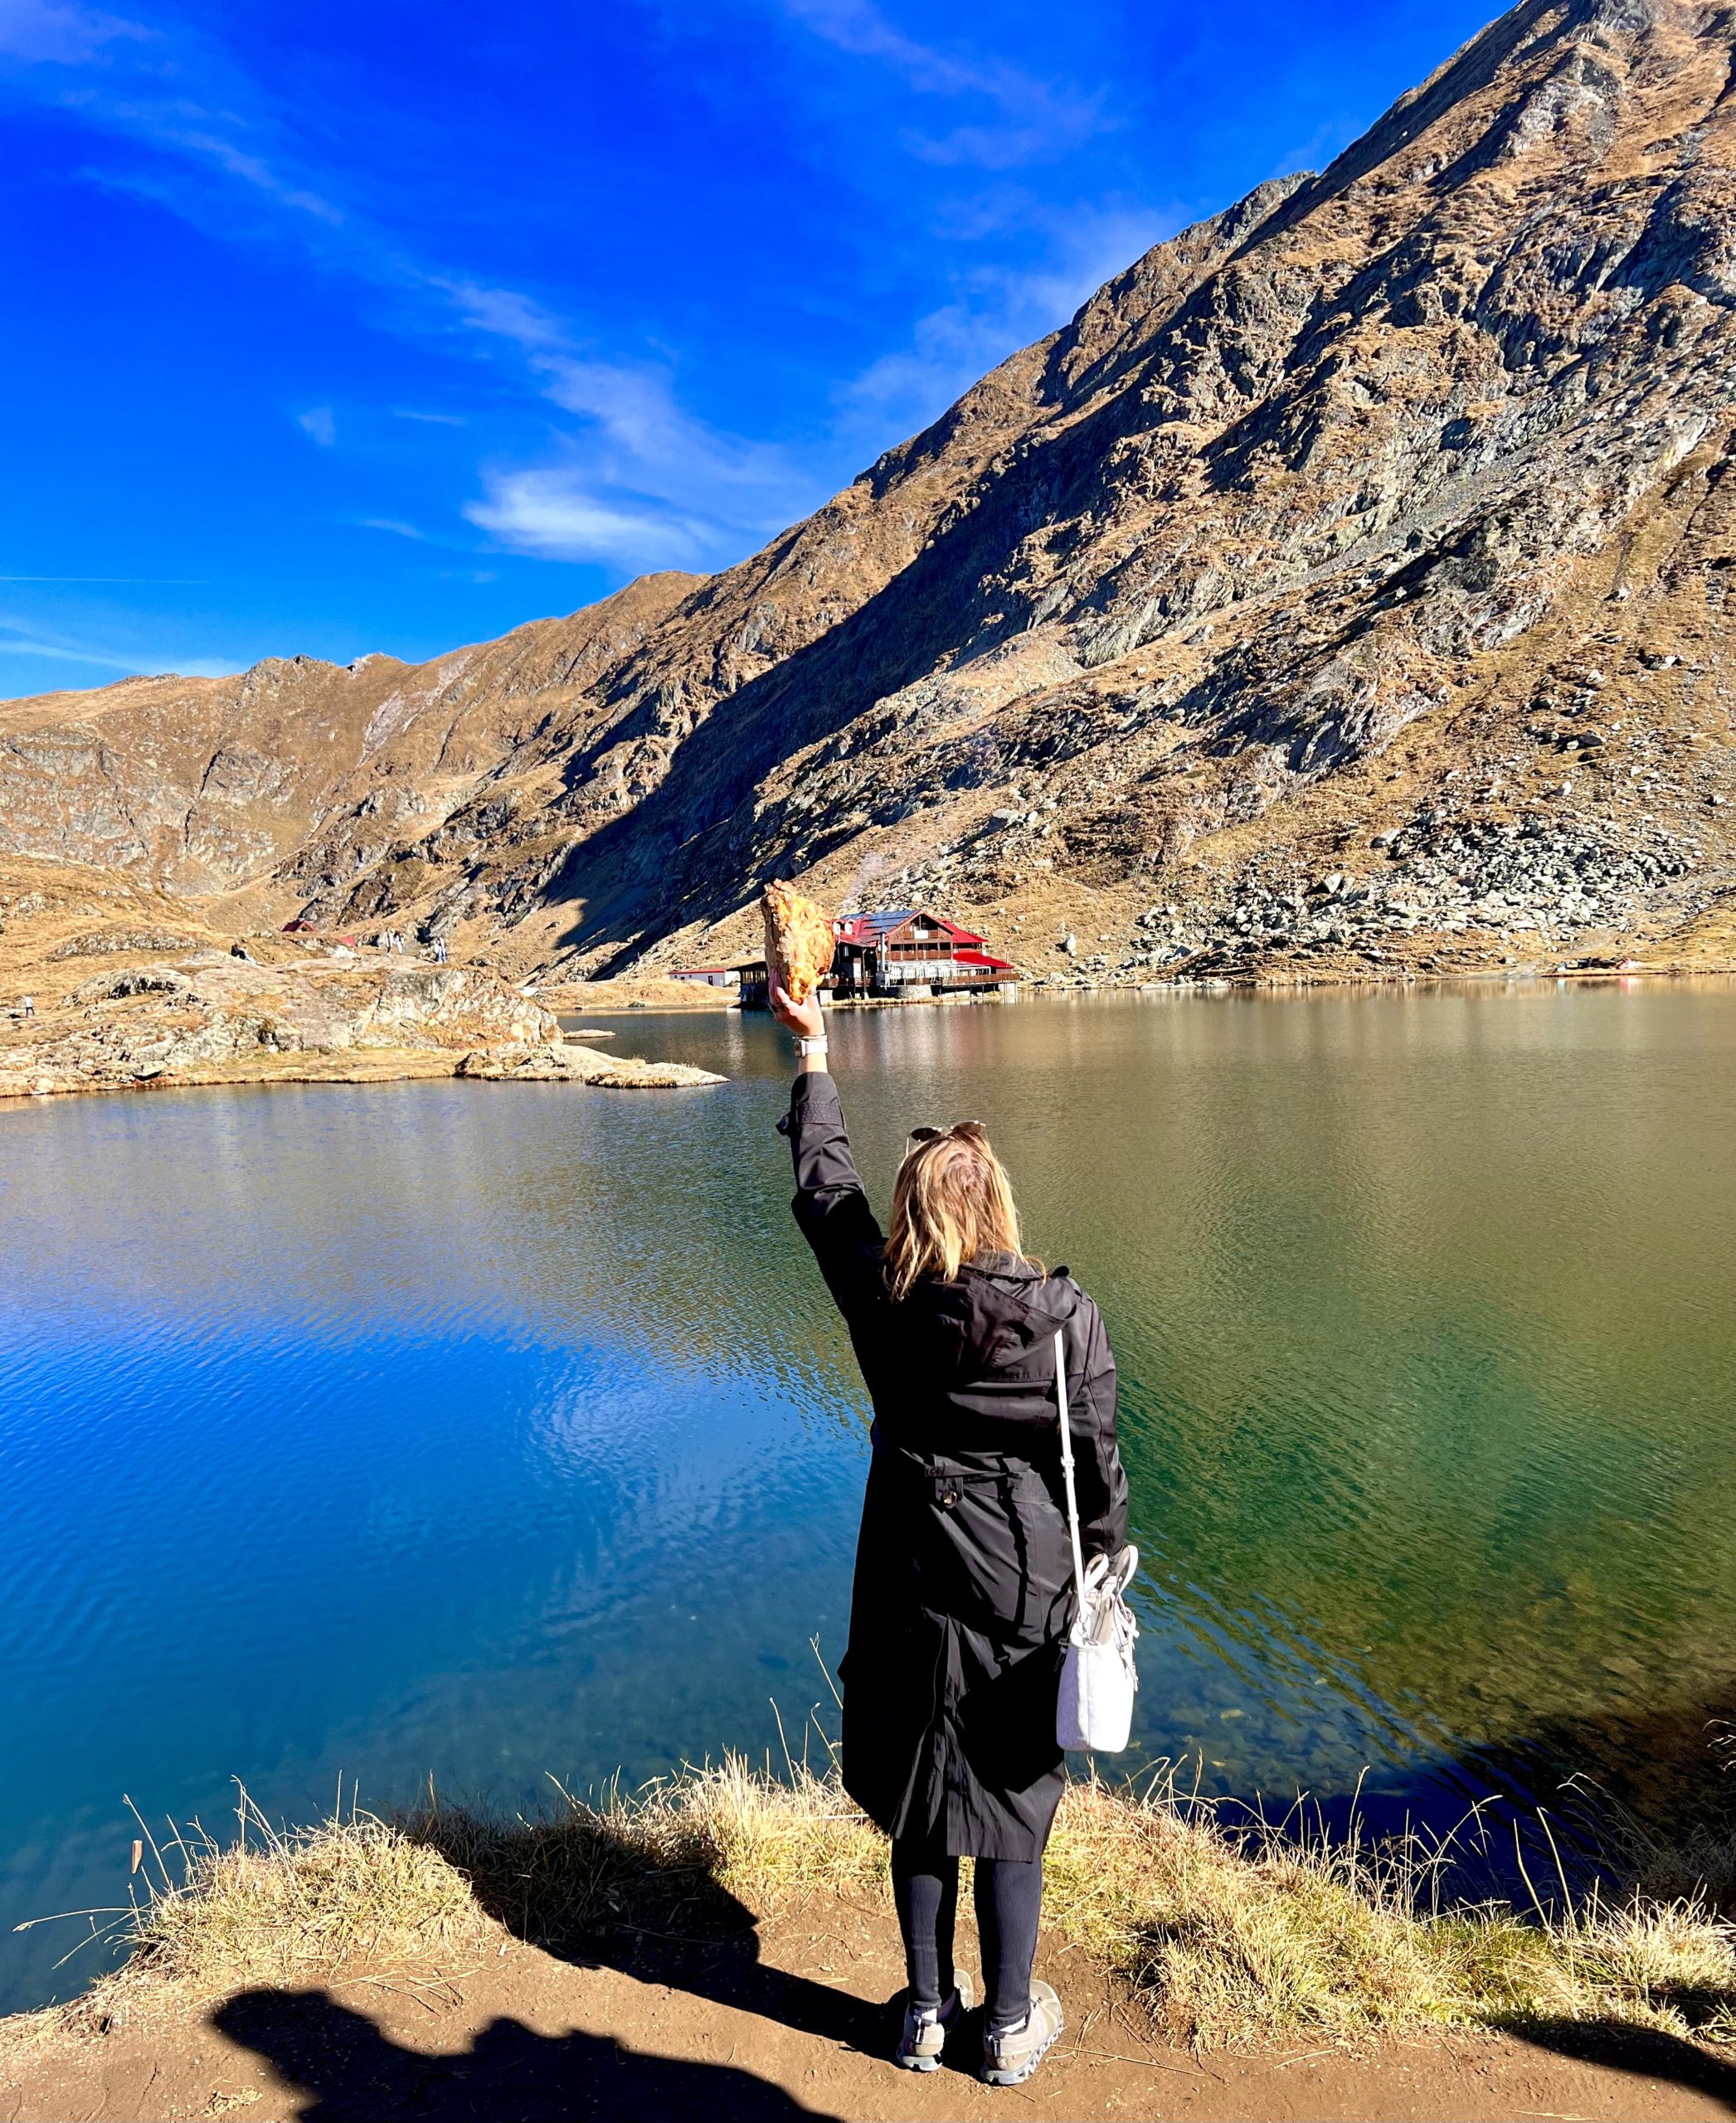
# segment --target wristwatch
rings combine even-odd
[[[800,1056],[805,1059],[813,1055],[826,1053],[828,1045],[827,1037],[823,1033],[818,1037],[797,1036],[797,1047]]]

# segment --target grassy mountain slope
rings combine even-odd
[[[1724,597],[1736,556],[1736,10],[1672,0],[1521,0],[1319,176],[1279,182],[1155,250],[804,523],[717,577],[651,576],[592,609],[425,665],[269,663],[237,680],[152,680],[0,707],[0,848],[129,868],[257,918],[307,906],[319,919],[420,927],[508,969],[643,969],[750,943],[749,904],[766,875],[799,874],[829,900],[938,897],[1058,978],[1125,981],[1171,973],[1317,974],[1643,955],[1687,963],[1736,956],[1732,668]]]

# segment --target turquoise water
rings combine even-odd
[[[846,1343],[787,1215],[786,1043],[763,1018],[615,1018],[619,1047],[711,1063],[732,1080],[708,1092],[635,1096],[553,1086],[419,1084],[154,1094],[0,1107],[0,2005],[66,1994],[94,1961],[53,1970],[76,1927],[10,1932],[25,1917],[120,1901],[134,1826],[122,1804],[220,1826],[236,1776],[271,1814],[308,1818],[352,1781],[382,1807],[425,1785],[514,1805],[738,1746],[762,1755],[825,1693],[809,1640],[839,1653],[866,1438]],[[1011,1166],[1037,1250],[1070,1266],[1103,1304],[1123,1370],[1123,1436],[1143,1552],[1142,1751],[1198,1756],[1211,1788],[1345,1800],[1364,1768],[1376,1809],[1455,1811],[1465,1794],[1703,1751],[1707,1719],[1736,1708],[1736,989],[1706,984],[1255,998],[1159,996],[855,1013],[834,1021],[834,1061],[864,1168],[883,1194],[906,1130],[925,1119],[983,1118]]]

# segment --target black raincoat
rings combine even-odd
[[[980,1257],[951,1282],[924,1278],[898,1303],[886,1293],[882,1236],[853,1163],[837,1089],[829,1074],[797,1077],[787,1120],[797,1187],[793,1211],[846,1321],[875,1412],[843,1681],[842,1776],[848,1791],[887,1834],[928,1839],[951,1853],[1030,1862],[1042,1854],[1063,1785],[1063,1757],[1054,1739],[1058,1674],[1074,1603],[1059,1442],[1054,1334],[1064,1333],[1076,1483],[1085,1557],[1119,1549],[1126,1539],[1126,1486],[1116,1444],[1116,1370],[1098,1309],[1062,1269],[1048,1275],[1011,1255]]]

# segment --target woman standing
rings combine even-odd
[[[897,1177],[887,1236],[880,1232],[853,1163],[817,998],[797,1006],[773,979],[771,999],[778,1020],[800,1037],[801,1062],[785,1120],[795,1170],[795,1213],[847,1325],[876,1412],[843,1679],[842,1775],[847,1790],[892,1839],[892,1873],[910,1985],[896,2062],[915,2071],[937,2069],[946,2036],[973,2002],[968,1978],[952,1966],[959,1858],[972,1856],[987,2004],[981,2077],[992,2086],[1028,2079],[1062,2030],[1062,2008],[1052,1987],[1031,1977],[1040,1914],[1043,1855],[1065,1778],[1055,1731],[1059,1669],[1075,1603],[1060,1460],[1055,1335],[1062,1333],[1085,1557],[1116,1552],[1126,1540],[1126,1486],[1116,1444],[1116,1372],[1098,1308],[1069,1277],[1025,1256],[1007,1176],[977,1123],[916,1130]]]

